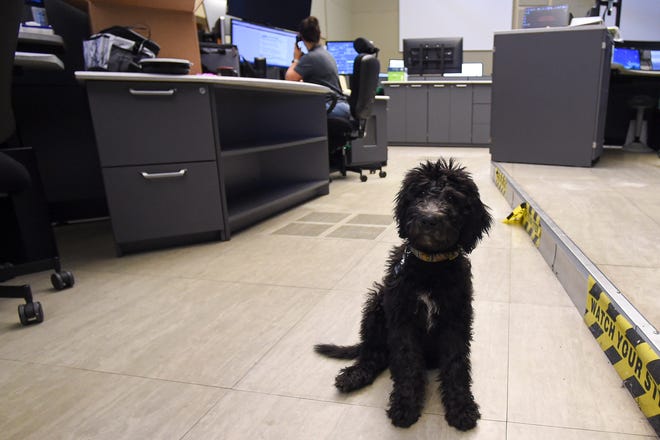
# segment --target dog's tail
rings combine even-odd
[[[357,344],[350,346],[340,346],[332,344],[317,344],[314,348],[317,353],[324,355],[328,357],[340,359],[354,359],[358,357],[361,344]]]

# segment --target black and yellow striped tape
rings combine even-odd
[[[656,432],[660,437],[660,357],[648,343],[644,341],[625,317],[616,310],[608,296],[597,282],[589,275],[587,302],[584,317],[585,322],[628,389]]]
[[[495,182],[496,186],[503,195],[506,195],[507,189],[507,179],[505,175],[497,168],[495,168]]]
[[[536,247],[539,247],[542,230],[540,215],[530,206],[525,202],[524,202],[516,208],[507,217],[503,222],[510,224],[517,223],[521,224],[528,234]]]

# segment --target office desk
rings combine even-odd
[[[329,192],[327,126],[324,99],[327,89],[318,85],[261,79],[194,75],[160,75],[94,72],[76,72],[76,77],[86,84],[111,219],[118,253],[210,239],[229,239],[233,232],[301,202]]]
[[[638,95],[651,97],[656,103],[660,102],[660,71],[647,71],[626,69],[619,64],[612,63],[611,67],[610,84],[607,109],[607,116],[605,130],[605,143],[609,145],[625,145],[631,121],[635,121],[636,111],[629,103],[630,99]],[[647,122],[647,135],[646,144],[655,150],[660,149],[660,112],[657,105],[645,110],[644,115]]]

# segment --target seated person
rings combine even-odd
[[[285,80],[296,81],[302,81],[327,86],[331,91],[326,100],[326,108],[330,108],[336,97],[336,103],[327,116],[350,119],[350,108],[346,97],[342,92],[335,60],[320,42],[321,31],[317,17],[310,16],[302,20],[299,29],[299,34],[309,53],[303,55],[296,43],[294,47],[293,60],[285,75]]]

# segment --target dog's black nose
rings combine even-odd
[[[425,227],[431,228],[436,227],[443,221],[443,215],[439,213],[435,212],[426,212],[421,214],[420,221],[421,225]]]

